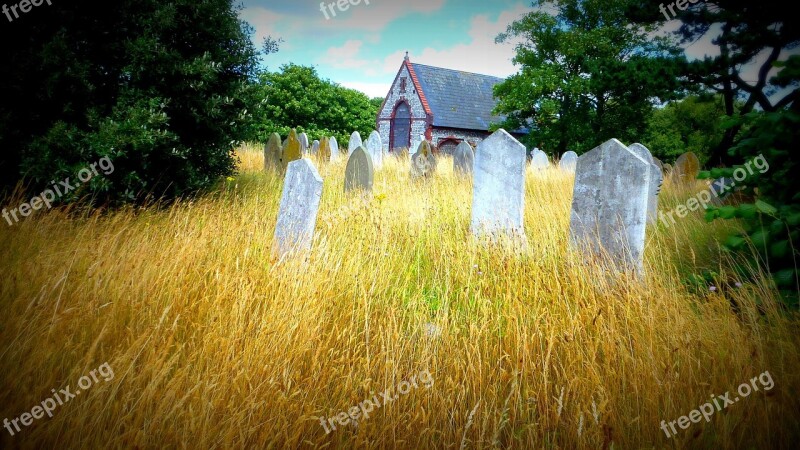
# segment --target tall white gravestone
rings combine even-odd
[[[536,171],[541,171],[547,169],[550,165],[549,159],[545,153],[537,148],[533,150],[531,161],[531,168]]]
[[[308,152],[309,148],[309,140],[307,134],[304,132],[299,134],[299,140],[301,144],[301,154],[305,155]]]
[[[274,253],[281,257],[294,252],[302,252],[310,250],[312,245],[323,187],[323,181],[317,170],[311,161],[307,159],[301,159],[289,163],[282,193],[274,238]]]
[[[643,270],[643,257],[650,188],[651,164],[637,155],[616,139],[612,139],[580,157],[577,163],[570,222],[570,240],[573,245],[596,255],[606,254],[611,257],[617,267],[625,269],[632,269],[639,275]]]
[[[525,146],[519,142],[504,130],[500,129],[478,145],[475,156],[474,169],[474,184],[471,225],[472,233],[476,236],[487,236],[491,238],[507,235],[524,238],[524,227],[523,223],[525,176],[527,154]]]
[[[454,152],[453,160],[454,162],[454,173],[457,175],[470,177],[473,173],[474,163],[475,158],[474,153],[471,145],[465,141],[462,141],[457,147]]]
[[[332,162],[338,160],[340,153],[340,151],[338,143],[335,137],[331,137],[329,143],[330,147],[331,155],[330,161]]]

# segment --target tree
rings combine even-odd
[[[35,194],[52,180],[74,179],[78,170],[107,156],[114,163],[114,174],[93,179],[78,191],[78,195],[89,195],[101,201],[136,201],[152,195],[173,198],[202,189],[235,170],[232,146],[245,135],[254,99],[249,82],[256,71],[256,52],[248,36],[250,29],[239,19],[231,0],[178,0],[166,3],[154,0],[123,0],[103,5],[85,0],[77,0],[49,8],[40,8],[7,26],[12,27],[10,41],[3,45],[11,53],[0,69],[0,144],[5,182],[23,179]]]
[[[641,139],[642,143],[650,149],[654,156],[666,162],[672,163],[677,157],[686,152],[694,152],[703,163],[707,162],[712,152],[722,140],[725,132],[722,125],[725,114],[724,99],[720,96],[691,96],[679,101],[670,103],[663,108],[655,110],[649,118],[646,131]]]
[[[536,0],[533,5],[540,8],[510,25],[507,31],[496,38],[499,43],[520,38],[514,62],[522,66],[521,71],[496,87],[495,94],[499,101],[495,112],[509,116],[503,126],[513,129],[527,127],[532,130],[527,139],[533,144],[541,144],[550,151],[560,153],[569,149],[586,151],[612,137],[636,142],[644,131],[653,102],[673,99],[678,90],[677,69],[682,59],[677,49],[666,40],[649,36],[655,27],[634,28],[627,25],[624,15],[628,4],[627,0]],[[545,12],[543,8],[555,8],[555,15]]]
[[[770,77],[777,63],[786,63],[800,43],[799,17],[786,11],[785,3],[775,0],[755,3],[742,0],[715,0],[684,4],[686,10],[677,10],[677,18],[683,23],[675,33],[682,43],[691,43],[708,36],[716,36],[711,42],[719,48],[719,55],[693,61],[686,66],[683,73],[689,81],[709,91],[719,93],[724,100],[725,114],[730,117],[747,115],[757,107],[766,112],[774,112],[790,105],[798,99],[797,80],[783,83]],[[639,1],[631,3],[626,15],[631,21],[648,26],[663,24],[666,18],[651,2]],[[713,162],[726,165],[736,162],[731,150],[742,128],[735,126],[726,130],[723,138],[713,150],[711,157]],[[754,66],[758,67],[754,81],[746,80],[742,72]],[[738,100],[744,101],[740,108],[735,108]]]
[[[253,126],[252,137],[262,142],[266,141],[271,133],[276,132],[285,137],[293,127],[305,132],[313,139],[318,139],[324,136],[335,136],[340,143],[347,142],[352,131],[358,131],[363,135],[368,135],[375,127],[378,107],[364,94],[320,78],[315,68],[289,64],[281,67],[279,72],[262,72],[259,81],[259,95],[263,98],[264,106],[258,113]]]

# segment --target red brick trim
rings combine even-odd
[[[407,67],[412,80],[416,91],[420,99],[424,109],[427,115],[432,116],[434,115],[430,107],[426,97],[420,85],[419,80],[411,63],[410,60],[405,60],[403,64]]]

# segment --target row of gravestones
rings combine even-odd
[[[268,140],[264,150],[265,170],[273,169],[286,170],[289,164],[294,161],[301,159],[305,154],[312,154],[321,161],[326,162],[335,161],[339,156],[339,147],[335,137],[323,137],[321,141],[314,141],[312,148],[308,149],[308,139],[305,133],[297,134],[296,130],[292,129],[285,141],[281,142],[281,138],[279,134],[273,133]]]
[[[579,157],[575,163],[575,179],[570,220],[570,240],[573,245],[599,255],[609,255],[618,266],[642,273],[646,224],[656,220],[659,194],[663,175],[648,149],[638,143],[628,147],[613,139]],[[523,224],[526,160],[526,148],[504,130],[499,130],[480,144],[473,155],[471,147],[463,146],[455,152],[454,164],[462,174],[474,173],[471,231],[475,236],[493,239],[502,236],[526,238]],[[311,249],[323,182],[312,162],[306,158],[289,163],[275,233],[276,250],[280,255]],[[371,190],[374,176],[373,156],[362,145],[352,149],[345,173],[345,191]],[[427,142],[422,142],[415,156],[422,161],[412,165],[412,171],[433,168],[424,173],[435,171],[435,160]]]

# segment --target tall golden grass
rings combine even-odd
[[[648,229],[645,281],[616,278],[567,246],[572,177],[555,171],[527,174],[525,225],[530,246],[521,254],[482,245],[469,238],[471,185],[453,175],[451,159],[442,159],[435,179],[412,184],[406,162],[390,158],[376,175],[374,197],[365,200],[343,194],[344,162],[317,166],[326,181],[313,251],[307,261],[276,262],[270,255],[283,178],[263,171],[263,157],[256,148],[242,148],[240,176],[222,182],[215,192],[168,206],[105,211],[55,210],[39,213],[19,224],[0,227],[2,318],[0,322],[0,418],[14,419],[87,373],[107,361],[114,370],[114,380],[101,382],[13,436],[0,428],[1,448],[619,448],[794,448],[800,437],[800,365],[797,315],[779,311],[776,292],[764,281],[712,292],[689,290],[685,277],[709,269],[729,274],[728,263],[716,241],[734,225],[704,222],[699,212],[667,228],[662,224]],[[768,370],[776,384],[770,392],[760,391],[669,439],[660,428],[661,420],[673,420]],[[429,390],[421,387],[374,411],[371,416],[327,434],[319,421],[346,410],[428,369],[435,383]],[[678,188],[666,183],[661,207],[669,210],[702,187]]]

